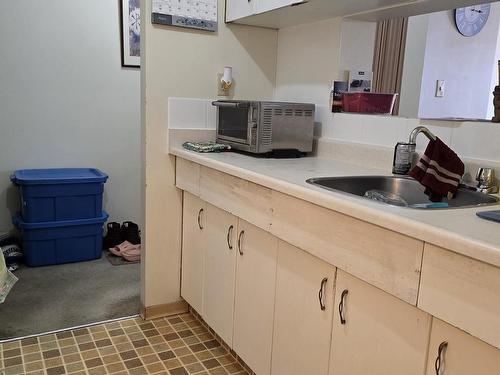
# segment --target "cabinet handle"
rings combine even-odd
[[[339,305],[339,315],[341,324],[344,325],[346,324],[346,320],[344,316],[344,306],[346,298],[348,294],[348,290],[344,290],[341,295],[341,297]]]
[[[238,237],[238,247],[239,253],[242,257],[243,256],[242,243],[242,238],[245,232],[243,231],[241,231]]]
[[[201,216],[204,212],[204,210],[202,207],[199,211],[197,221],[198,221],[198,225],[200,230],[203,230],[203,227],[201,223]]]
[[[323,312],[326,308],[325,305],[323,301],[323,297],[326,284],[328,280],[326,277],[322,279],[319,291],[318,296],[320,307],[320,308]]]
[[[448,344],[449,343],[445,341],[440,344],[438,349],[438,353],[437,357],[435,361],[435,367],[436,375],[441,375],[441,368],[444,361],[444,354],[447,348]]]
[[[229,229],[228,227],[227,238],[227,244],[229,249],[232,250],[233,248],[233,246],[230,240],[231,236],[232,233],[234,228],[233,225],[230,225]]]

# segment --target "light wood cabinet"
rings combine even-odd
[[[206,321],[228,345],[232,347],[233,333],[233,317],[235,285],[236,259],[237,248],[236,243],[238,224],[238,219],[234,216],[207,203],[206,243],[207,245],[205,256],[204,289],[204,300],[203,316]]]
[[[426,375],[492,375],[500,373],[500,350],[493,347],[442,321],[438,319],[434,318],[432,324],[432,328],[429,349],[427,368]],[[438,370],[436,370],[436,362],[440,352],[440,361],[438,361]],[[441,345],[442,351],[439,350]]]
[[[334,299],[335,268],[315,257],[287,243],[280,241],[278,253],[273,347],[272,356],[272,375],[302,375],[306,374],[327,375],[329,359]]]
[[[496,347],[500,349],[500,268],[430,245],[426,244],[424,253],[418,307],[434,316],[454,325]]]
[[[260,375],[270,374],[273,327],[278,240],[270,234],[240,219],[239,223],[237,247],[235,309],[234,314],[234,327],[233,348],[238,353],[254,372]]]
[[[416,305],[417,299],[423,248],[423,242],[340,213],[285,194],[273,191],[272,196],[273,218],[271,229],[271,233],[295,246],[306,250],[311,254],[409,303]]]
[[[334,317],[332,341],[332,348],[330,360],[330,375],[364,375],[368,374],[379,375],[419,375],[425,372],[427,348],[430,331],[431,319],[430,315],[338,269],[336,284]]]
[[[206,246],[205,236],[206,214],[206,203],[195,196],[185,192],[183,203],[183,234],[181,282],[181,296],[199,313],[203,316],[203,294],[204,262]]]

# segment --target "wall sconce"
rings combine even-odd
[[[218,77],[218,96],[229,96],[230,92],[230,90],[233,86],[232,67],[224,67],[224,69],[223,74],[219,74]]]

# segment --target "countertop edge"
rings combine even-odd
[[[207,158],[202,154],[198,154],[182,149],[174,148],[170,150],[170,154],[245,180],[317,205],[407,236],[495,266],[500,268],[500,248],[488,243],[471,238],[452,231],[442,229],[420,221],[407,218],[396,214],[383,211],[351,200],[345,199],[345,195],[333,192],[324,192],[314,187],[308,188],[265,175],[244,169],[230,164]]]

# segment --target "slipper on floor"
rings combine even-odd
[[[109,251],[113,254],[117,256],[122,257],[123,252],[128,249],[132,247],[136,246],[127,241],[125,241],[120,244],[112,248],[109,248]]]
[[[131,262],[135,262],[140,261],[141,255],[141,245],[132,245],[132,246],[125,249],[122,253],[122,257],[127,261]]]

